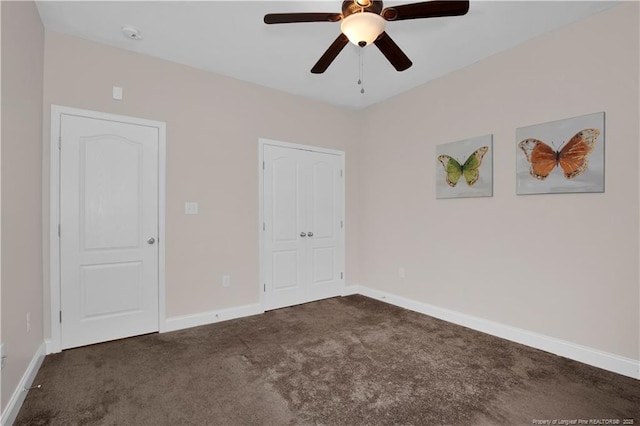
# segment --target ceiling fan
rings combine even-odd
[[[386,22],[411,19],[465,15],[469,8],[469,1],[439,0],[400,5],[383,9],[383,2],[379,0],[345,0],[342,4],[342,13],[280,13],[268,14],[264,16],[264,23],[271,24],[313,22],[336,22],[341,21],[341,33],[335,40],[312,68],[311,72],[316,74],[323,73],[347,44],[349,41],[361,47],[374,43],[397,71],[403,71],[412,66],[412,62],[400,48],[385,31]]]

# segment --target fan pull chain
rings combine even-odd
[[[358,85],[362,86],[360,91],[361,95],[365,93],[363,79],[364,79],[363,72],[364,67],[363,64],[363,51],[362,47],[359,51],[359,74]]]
[[[358,79],[357,84],[360,85],[362,84],[361,65],[362,61],[362,50],[361,48],[358,52]]]

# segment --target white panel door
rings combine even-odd
[[[158,173],[159,137],[158,128],[70,115],[61,115],[60,175],[61,331],[61,344],[63,349],[158,331]]]
[[[264,296],[263,301],[265,309],[274,309],[340,295],[343,287],[344,243],[342,224],[343,182],[341,175],[342,158],[338,155],[264,144],[263,158],[264,162],[263,179],[263,260],[262,271]]]
[[[315,154],[309,157],[310,182],[308,187],[307,214],[308,222],[307,243],[309,251],[309,278],[311,291],[321,293],[327,288],[342,283],[340,275],[342,262],[341,256],[342,250],[342,237],[340,215],[341,207],[340,202],[342,198],[341,189],[340,164],[334,156],[323,154]]]

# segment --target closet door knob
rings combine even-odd
[[[309,231],[311,232],[307,232],[309,233],[307,234],[309,237],[313,237],[314,233],[313,235],[313,232]]]
[[[300,237],[306,237],[307,234],[305,232],[301,232],[300,235]]]

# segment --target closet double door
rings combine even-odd
[[[263,144],[263,189],[262,206],[263,210],[261,275],[263,282],[263,306],[265,311],[341,295],[344,284],[344,192],[343,153],[324,152]]]

